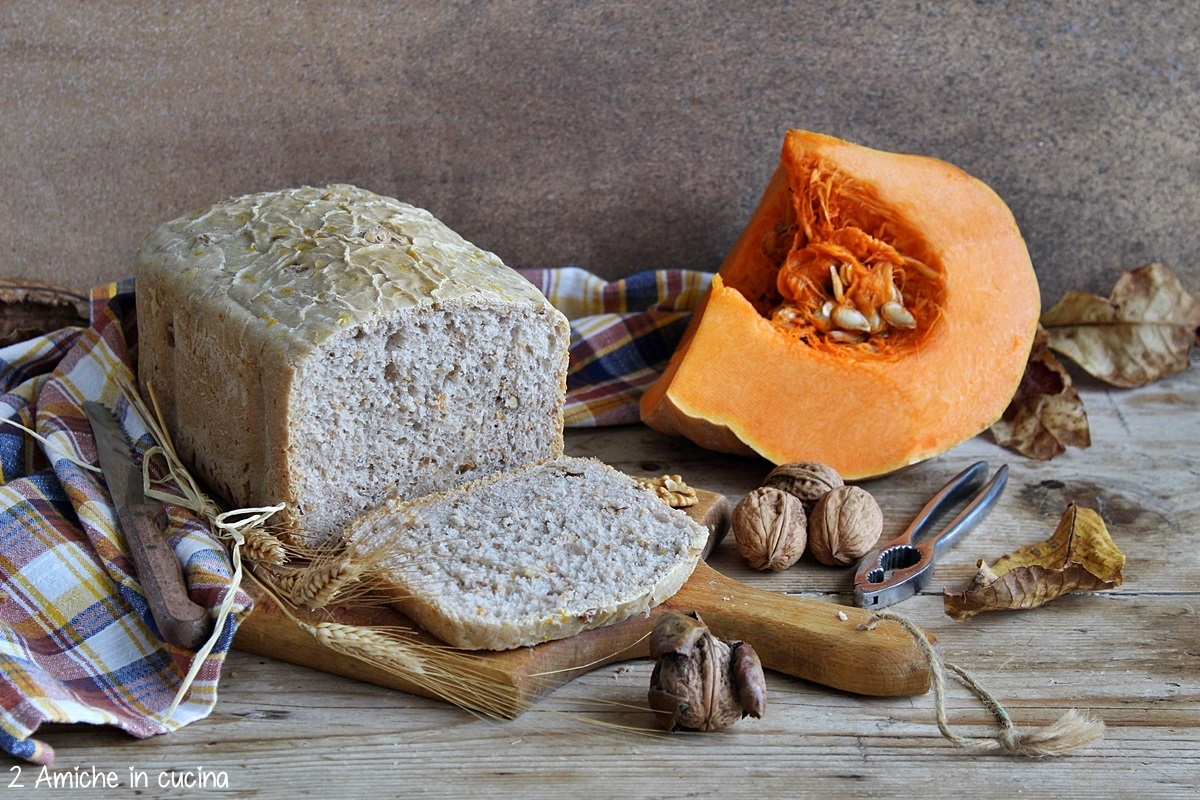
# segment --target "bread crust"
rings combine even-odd
[[[562,452],[562,398],[565,394],[569,329],[566,319],[527,281],[492,254],[471,245],[424,210],[352,186],[334,184],[237,197],[168,222],[145,238],[136,258],[140,388],[145,396],[152,387],[180,455],[211,488],[236,507],[287,504],[280,521],[296,529],[305,525],[299,508],[316,500],[297,496],[297,473],[306,461],[293,439],[300,411],[291,403],[297,367],[328,342],[351,336],[363,327],[425,309],[506,306],[534,309],[560,347],[558,358],[544,366],[558,386],[557,412],[545,419],[550,450],[536,457],[556,456]]]

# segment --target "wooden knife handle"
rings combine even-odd
[[[211,619],[207,609],[191,601],[188,595],[181,565],[169,543],[163,535],[156,519],[156,512],[162,507],[147,504],[118,509],[118,515],[141,585],[152,615],[164,641],[182,648],[195,650],[208,638],[211,628]]]
[[[924,694],[930,686],[931,669],[909,633],[896,622],[882,621],[870,631],[857,628],[871,613],[863,609],[792,597],[754,588],[728,578],[701,561],[685,586],[664,605],[674,611],[697,611],[713,633],[721,638],[750,642],[767,668],[846,691],[872,696],[903,696]]]

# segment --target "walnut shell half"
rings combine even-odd
[[[659,722],[668,730],[712,731],[725,727],[748,715],[761,719],[765,709],[766,685],[761,662],[750,644],[739,641],[727,642],[712,635],[696,612],[687,615],[668,613],[659,621],[651,635],[651,657],[656,660],[648,696],[649,704]]]

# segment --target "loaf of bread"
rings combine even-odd
[[[566,320],[534,287],[490,253],[472,245],[422,209],[344,184],[257,194],[231,199],[164,224],[143,241],[136,262],[140,384],[155,391],[181,457],[230,504],[243,507],[287,503],[284,521],[301,530],[329,533],[388,494],[408,499],[560,455],[569,330]]]
[[[694,570],[708,536],[706,529],[623,474],[593,459],[559,458],[413,501],[387,501],[346,526],[350,547],[367,559],[382,553],[382,574],[397,607],[424,629],[448,643],[461,648],[503,650],[554,639],[621,621],[653,607],[676,593]]]

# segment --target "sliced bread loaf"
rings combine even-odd
[[[477,481],[454,490],[406,502],[388,501],[352,522],[345,530],[351,547],[361,554],[385,552],[382,573],[398,608],[426,630],[450,644],[461,648],[502,650],[564,637],[641,614],[673,595],[691,575],[707,538],[706,529],[621,473],[593,459],[561,458]]]
[[[332,531],[391,492],[412,498],[560,454],[569,332],[567,322],[534,287],[490,253],[475,247],[423,210],[349,185],[261,193],[232,199],[164,224],[142,243],[136,263],[140,383],[155,389],[177,448],[204,480],[237,507],[287,503],[286,522],[313,531]]]

